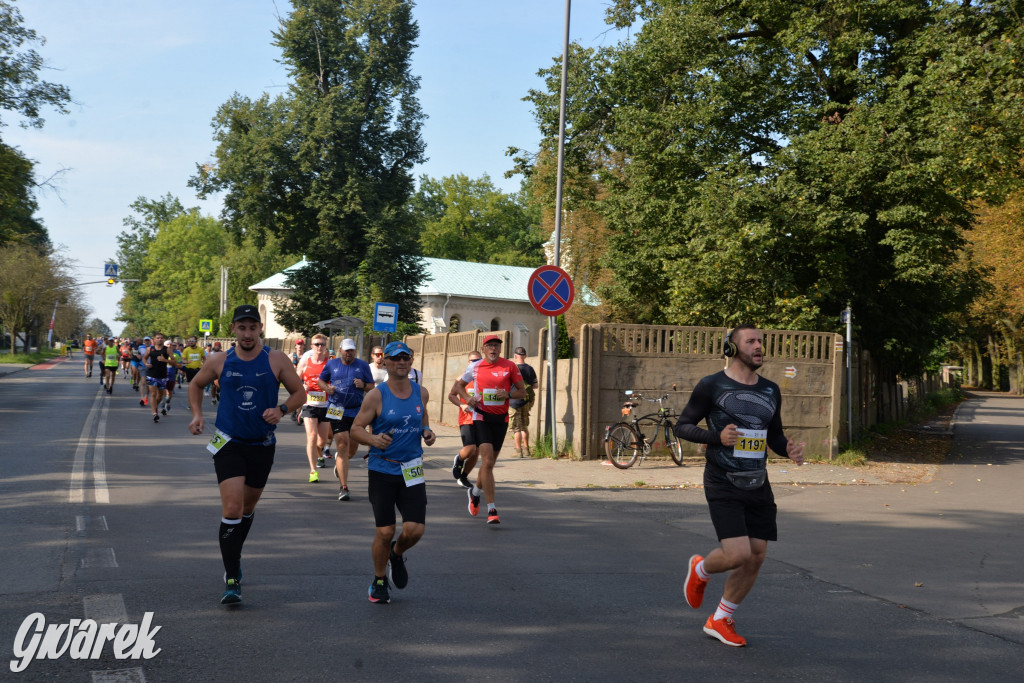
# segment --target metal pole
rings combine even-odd
[[[228,286],[228,268],[221,265],[220,301],[220,316],[224,315],[227,309],[228,304],[227,300]]]
[[[554,265],[560,267],[560,239],[562,216],[563,184],[567,80],[570,34],[571,0],[566,0],[564,30],[559,112],[555,221],[553,240],[554,244]],[[552,431],[552,458],[558,459],[557,439],[558,435],[556,406],[557,348],[557,324],[555,316],[549,316],[549,327],[548,338],[550,416]]]
[[[851,357],[852,353],[852,314],[850,302],[848,302],[845,312],[846,314],[846,363],[848,394],[847,408],[848,438],[852,444],[853,438],[853,413],[852,404],[853,400],[852,367]]]

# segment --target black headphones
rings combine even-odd
[[[738,347],[731,340],[732,329],[724,337],[722,354],[727,358],[730,358],[734,356],[738,353]]]

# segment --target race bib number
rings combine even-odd
[[[217,429],[207,446],[208,451],[215,455],[230,441],[230,436]]]
[[[505,403],[505,399],[497,399],[497,390],[485,390],[480,392],[484,405],[491,406],[503,406]]]
[[[402,473],[406,486],[409,487],[420,484],[425,482],[422,457],[418,457],[406,462],[402,463]]]
[[[767,445],[766,440],[767,430],[755,430],[738,428],[738,439],[734,449],[733,455],[738,458],[757,459],[761,459],[765,458]]]
[[[342,419],[344,416],[344,408],[340,406],[333,406],[328,407],[327,414],[328,419]]]
[[[315,407],[321,407],[327,404],[326,392],[322,391],[307,391],[306,397],[307,399],[307,405]]]
[[[200,353],[188,353],[188,363],[196,363],[200,361]]]

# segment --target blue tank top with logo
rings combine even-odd
[[[220,398],[215,424],[216,428],[232,439],[241,443],[268,445],[275,443],[274,426],[264,421],[262,415],[265,410],[278,405],[279,382],[272,369],[270,362],[270,347],[265,345],[257,357],[249,361],[239,359],[234,348],[228,349],[220,376]]]
[[[382,397],[381,413],[373,420],[372,429],[374,434],[387,433],[392,431],[392,443],[384,451],[370,446],[368,465],[368,469],[388,474],[402,475],[401,464],[423,455],[423,449],[421,441],[423,414],[422,397],[419,384],[412,383],[413,390],[408,398],[400,399],[394,396],[387,384],[377,385]]]

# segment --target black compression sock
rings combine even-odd
[[[219,541],[223,564],[228,578],[237,578],[240,568],[240,555],[242,546],[245,540],[242,525],[242,520],[222,518],[219,533]]]

